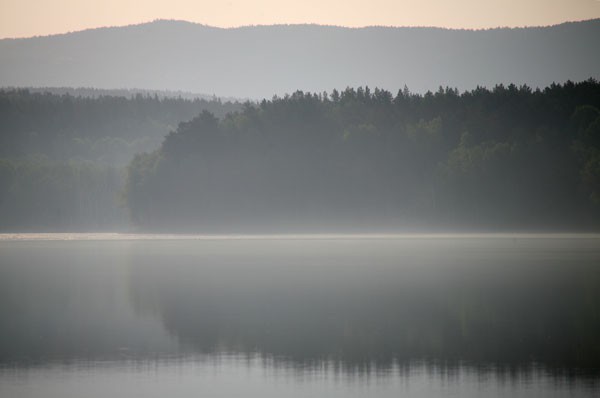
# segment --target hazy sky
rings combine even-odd
[[[349,0],[173,0],[166,1],[151,0],[0,0],[0,38],[11,37],[25,37],[61,33],[95,27],[127,25],[159,19],[181,19],[216,26],[225,27],[258,24],[310,23],[350,26],[386,25],[391,26],[433,26],[457,28],[484,28],[504,26],[528,26],[550,25],[566,21],[600,18],[600,0],[371,0],[367,1]]]

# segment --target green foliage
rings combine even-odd
[[[600,149],[594,148],[587,154],[581,173],[582,183],[586,192],[588,192],[590,198],[595,204],[600,205]]]
[[[147,214],[149,203],[153,197],[153,192],[147,190],[153,186],[153,181],[156,177],[158,167],[161,160],[161,155],[156,151],[152,153],[144,153],[136,155],[130,164],[127,169],[127,176],[125,188],[125,201],[129,203],[135,203],[139,204],[135,208],[131,208],[131,216],[133,221],[138,222]]]
[[[126,227],[126,213],[117,203],[118,194],[122,187],[122,173],[113,167],[95,165],[88,162],[55,162],[43,156],[34,156],[14,161],[0,159],[0,230],[18,231],[23,230],[47,231],[64,230],[108,230]]]
[[[463,92],[448,88],[420,95],[402,89],[395,97],[388,91],[363,87],[316,94],[301,91],[257,103],[234,104],[143,96],[86,98],[32,93],[22,90],[0,92],[0,229],[89,229],[125,227],[128,223],[119,202],[128,208],[132,220],[138,227],[200,230],[322,229],[475,228],[598,228],[600,218],[600,83],[592,79],[578,83],[555,84],[542,90],[512,85]]]
[[[573,151],[579,157],[581,183],[580,188],[594,204],[600,205],[600,111],[595,107],[587,105],[578,107],[571,118],[571,122],[576,134],[576,139],[573,144]]]
[[[406,89],[393,96],[385,90],[364,88],[333,91],[331,95],[298,92],[255,105],[247,103],[241,111],[229,114],[219,121],[207,111],[166,136],[159,151],[151,155],[152,160],[135,159],[129,168],[130,178],[136,184],[127,184],[128,205],[139,224],[148,227],[179,227],[193,229],[248,228],[325,228],[378,226],[385,228],[420,227],[533,228],[596,228],[600,223],[594,203],[598,201],[598,157],[600,85],[595,79],[534,90],[526,86],[497,86],[491,90],[480,88],[460,94],[456,90],[447,88],[423,95],[412,94]]]
[[[75,97],[67,94],[61,95],[31,92],[27,90],[0,90],[0,156],[14,158],[37,154],[41,154],[57,161],[68,161],[74,159],[92,161],[108,165],[126,165],[136,153],[154,150],[160,145],[165,133],[182,121],[190,119],[202,110],[209,110],[213,113],[220,116],[240,108],[239,104],[221,103],[218,99],[208,100],[202,99],[162,98],[139,94],[128,98],[119,96]]]
[[[240,108],[240,104],[222,103],[218,100],[167,98],[139,94],[128,98],[116,96],[76,97],[66,94],[37,93],[26,90],[2,90],[0,92],[0,229],[8,230],[21,229],[65,230],[82,229],[120,229],[128,227],[128,219],[125,209],[120,207],[127,201],[122,194],[125,167],[137,153],[152,151],[159,147],[165,133],[182,120],[190,119],[199,112],[207,109],[220,116]],[[143,196],[135,196],[136,202],[143,203]],[[135,166],[130,168],[130,179],[134,175]],[[149,166],[144,163],[143,167],[146,172]]]

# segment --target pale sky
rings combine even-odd
[[[176,19],[223,27],[253,25],[311,23],[357,27],[377,25],[390,26],[429,26],[476,29],[497,27],[544,26],[563,22],[600,18],[600,0],[371,0],[367,1],[351,0],[166,0],[0,0],[0,38],[55,34],[105,26],[118,26],[141,23],[159,19]]]

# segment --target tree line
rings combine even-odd
[[[239,103],[222,102],[218,99],[191,99],[139,94],[129,96],[99,95],[95,97],[34,91],[26,89],[0,89],[0,157],[16,158],[33,154],[46,156],[55,160],[82,160],[114,165],[126,165],[135,153],[153,150],[159,146],[166,131],[175,128],[180,121],[190,119],[203,110],[207,110],[220,117],[239,108]]]
[[[137,94],[128,97],[115,95],[77,96],[23,89],[0,89],[0,230],[45,230],[112,230],[129,228],[128,215],[122,199],[126,165],[130,162],[135,153],[154,150],[159,147],[166,131],[175,127],[182,120],[190,119],[204,108],[219,116],[240,108],[240,104],[211,99],[189,99]]]
[[[460,93],[455,89],[441,87],[436,93],[414,94],[406,88],[395,94],[385,90],[359,87],[325,93],[299,92],[254,104],[246,103],[242,109],[219,118],[207,110],[169,133],[158,150],[136,155],[128,167],[125,198],[133,222],[141,228],[212,231],[412,230],[422,228],[516,229],[596,229],[600,221],[600,82],[592,79],[577,83],[554,84],[543,89],[512,85],[480,88]]]
[[[555,84],[543,89],[511,85],[477,89],[461,93],[448,87],[424,94],[411,93],[406,87],[395,94],[385,90],[362,87],[324,93],[296,92],[287,96],[245,104],[139,95],[128,98],[109,96],[90,98],[15,90],[0,90],[0,230],[124,229],[133,226],[143,229],[220,232],[287,231],[391,231],[442,228],[451,229],[596,229],[600,222],[600,82],[593,80]]]

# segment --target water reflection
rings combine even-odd
[[[600,374],[600,249],[598,239],[451,239],[192,241],[114,242],[1,242],[0,313],[4,321],[0,333],[0,358],[4,364],[46,363],[52,360],[146,360],[203,354],[215,358],[226,354],[265,360],[272,366],[306,370],[338,369],[345,374],[406,373],[417,367],[448,375],[466,367],[482,377],[527,379],[541,370],[560,380],[585,379],[593,383]]]
[[[141,354],[150,355],[169,352],[177,346],[155,318],[136,314],[130,303],[128,257],[129,249],[126,243],[38,242],[1,242],[0,247],[0,316],[2,320],[0,331],[0,362],[20,365],[44,363],[53,360],[69,361],[83,359],[125,358]]]
[[[212,356],[208,357],[146,362],[124,360],[65,365],[51,363],[41,367],[13,370],[11,376],[6,378],[6,372],[0,371],[0,395],[10,397],[28,397],[61,398],[71,396],[83,396],[91,398],[144,396],[149,398],[171,396],[279,397],[365,397],[390,398],[399,396],[421,398],[436,396],[466,397],[470,396],[530,398],[535,397],[596,397],[597,389],[566,378],[549,378],[545,373],[538,370],[508,378],[502,373],[490,373],[482,374],[471,368],[465,367],[447,372],[435,367],[421,366],[415,364],[409,368],[389,369],[385,378],[379,373],[368,374],[343,370],[323,364],[319,368],[298,370],[257,356],[247,360],[237,360],[231,357]]]

